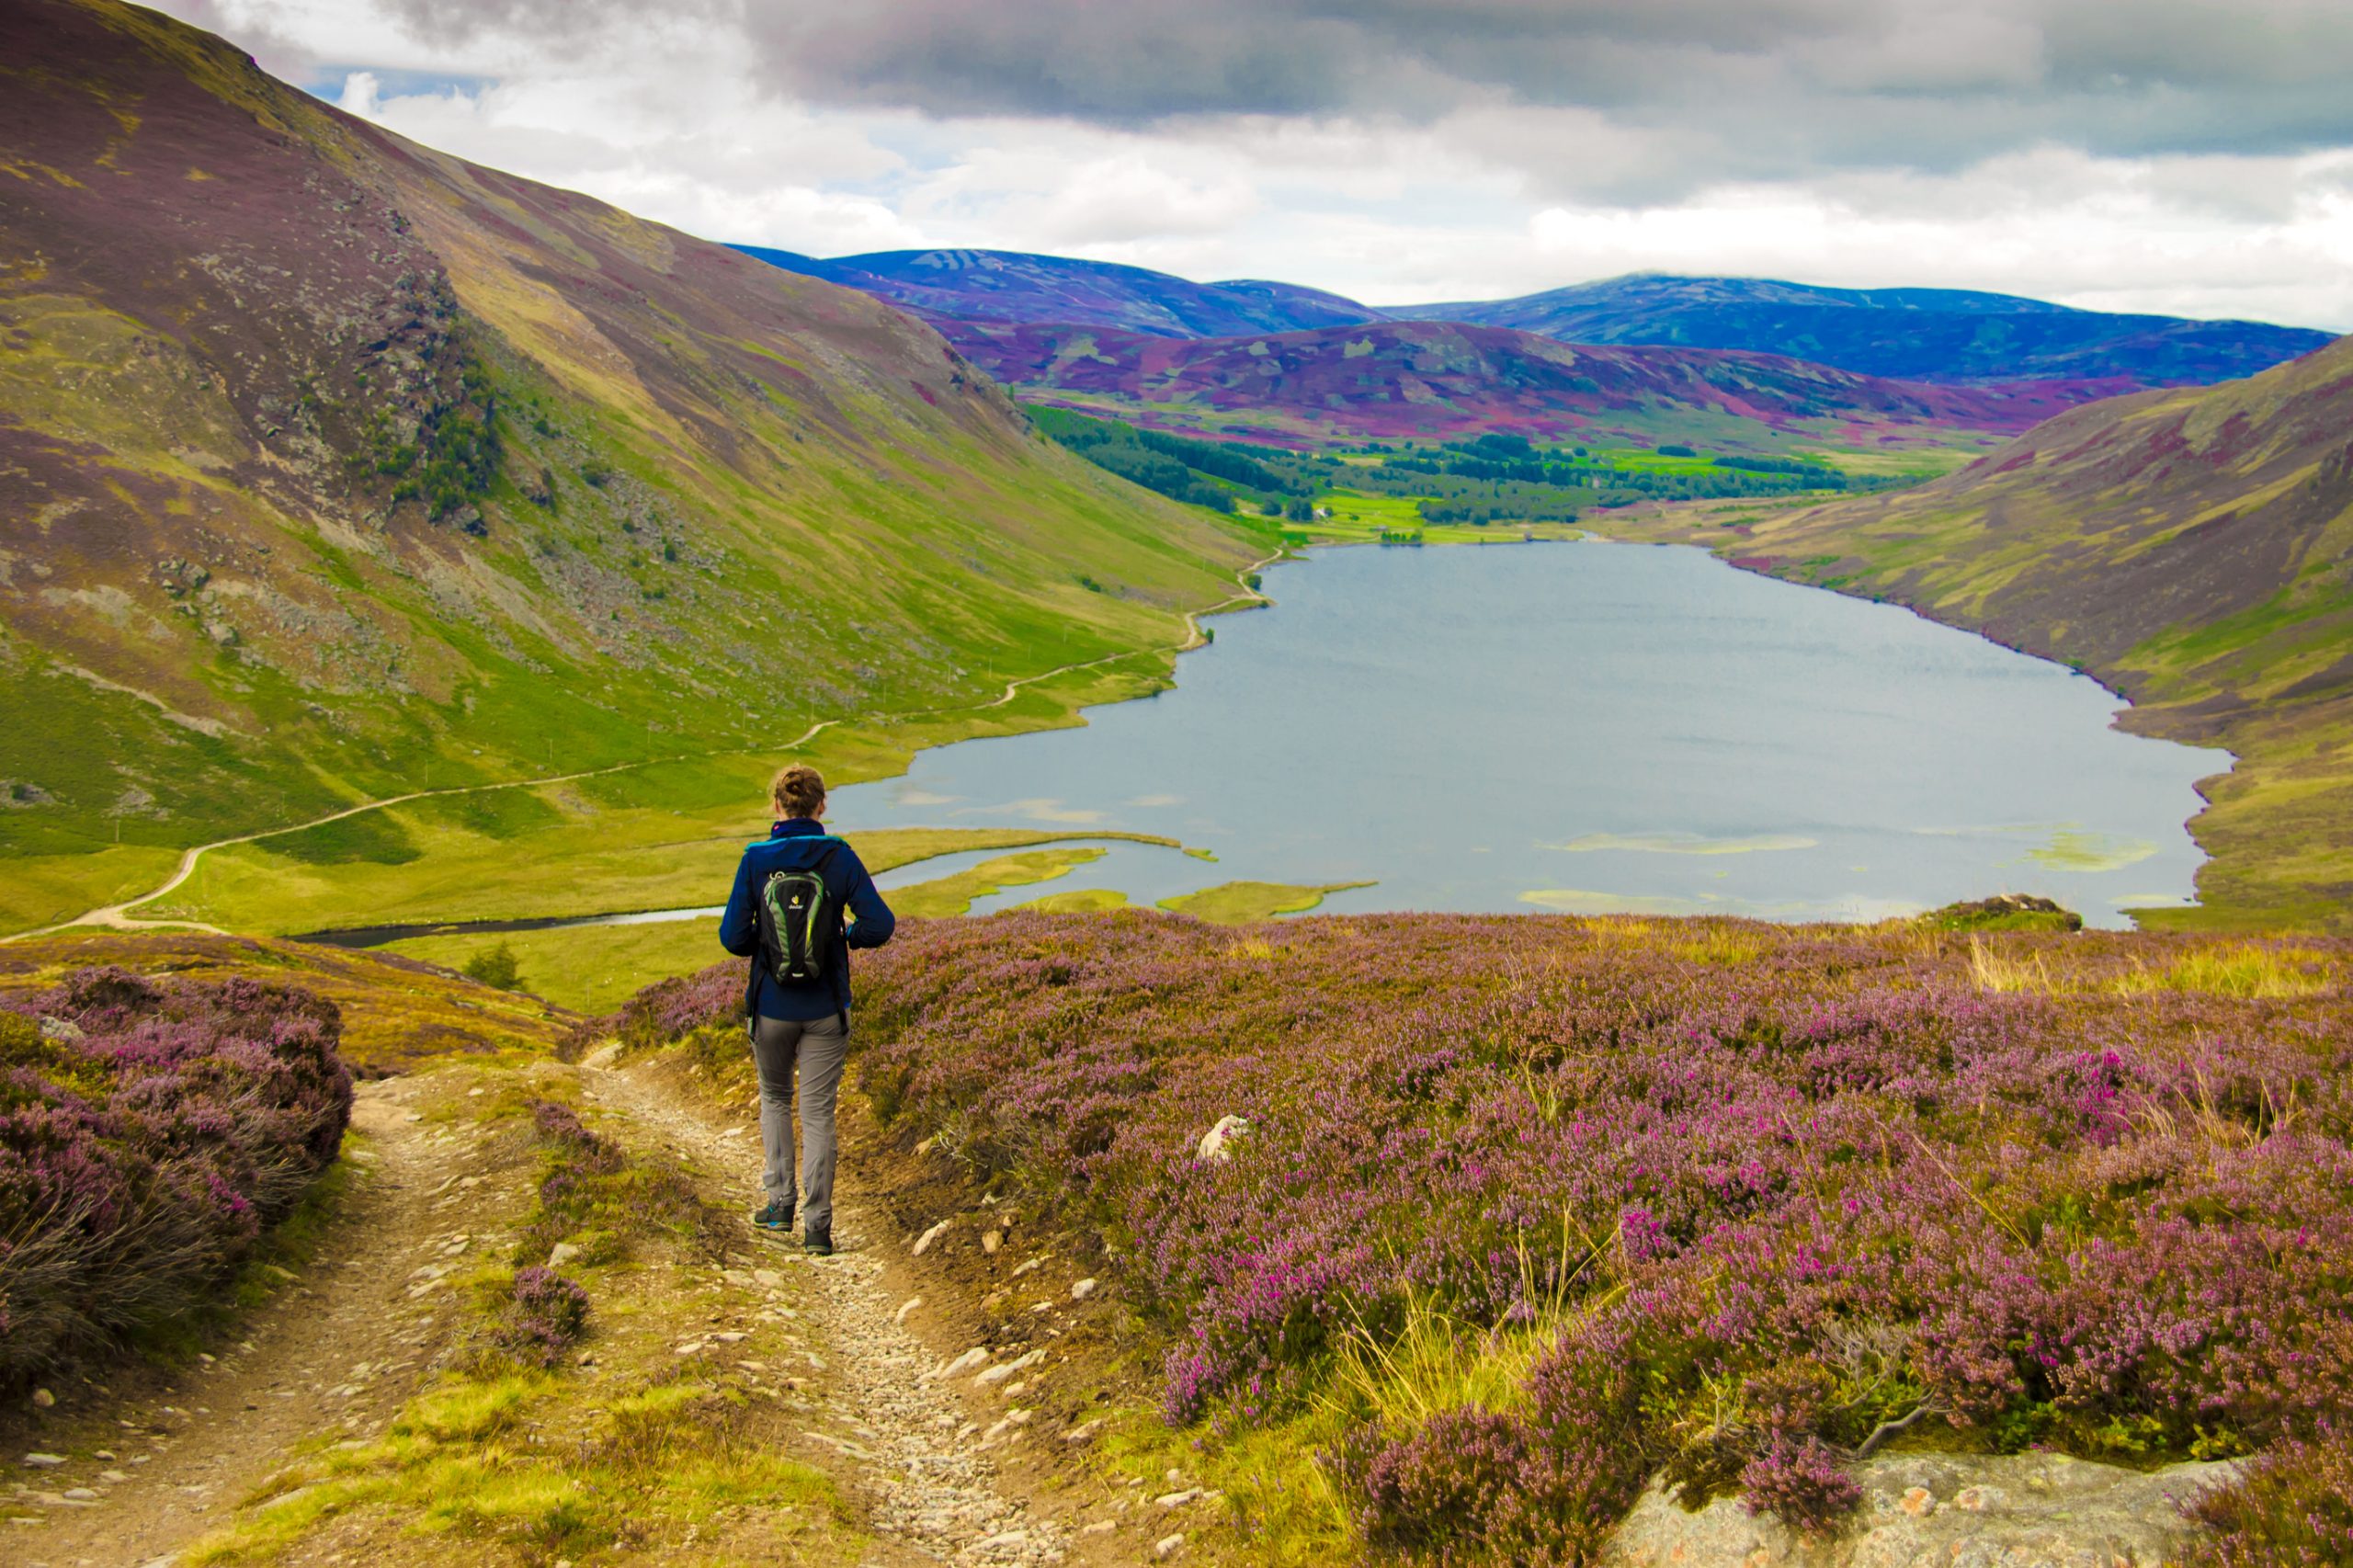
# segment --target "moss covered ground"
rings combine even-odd
[[[1245,924],[1317,908],[1329,893],[1375,885],[1368,881],[1307,885],[1236,880],[1160,901],[1159,907],[1218,924]]]

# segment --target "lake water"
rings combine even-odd
[[[1086,728],[969,742],[919,754],[906,777],[837,790],[829,816],[836,832],[915,824],[1159,834],[1215,853],[1215,865],[1150,846],[1120,846],[1072,875],[983,899],[976,914],[1078,887],[1117,888],[1143,903],[1226,880],[1376,885],[1330,896],[1324,909],[1719,913],[1795,920],[1873,918],[2002,892],[2041,892],[2112,926],[2129,907],[2188,903],[2200,856],[2183,825],[2201,806],[2192,782],[2228,768],[2228,754],[2130,735],[2109,727],[2121,703],[2090,679],[1903,611],[1745,574],[1693,549],[1589,542],[1412,549],[1338,548],[1271,569],[1265,585],[1280,608],[1216,619],[1214,644],[1180,659],[1173,690],[1090,711]],[[884,886],[946,875],[983,854],[903,868]]]

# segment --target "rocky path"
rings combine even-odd
[[[436,1363],[451,1316],[438,1277],[494,1240],[462,1234],[451,1212],[483,1179],[465,1175],[480,1142],[471,1120],[427,1126],[412,1108],[419,1091],[414,1080],[385,1080],[360,1085],[352,1124],[364,1137],[351,1156],[358,1176],[327,1246],[251,1320],[234,1346],[166,1379],[119,1371],[119,1399],[103,1386],[69,1391],[64,1417],[30,1437],[57,1456],[34,1449],[6,1455],[10,1503],[38,1522],[0,1527],[0,1561],[28,1568],[169,1563],[176,1550],[217,1526],[238,1502],[281,1465],[293,1444],[324,1431],[359,1441],[376,1436]]]
[[[1009,1415],[984,1426],[959,1392],[938,1374],[941,1359],[912,1334],[884,1279],[883,1250],[900,1238],[852,1193],[836,1197],[835,1256],[820,1261],[775,1244],[779,1267],[802,1271],[794,1297],[830,1350],[823,1381],[855,1439],[810,1433],[844,1460],[843,1479],[870,1503],[870,1528],[881,1539],[890,1561],[1018,1564],[1063,1562],[1074,1540],[1065,1523],[1036,1508],[995,1462]],[[721,1124],[639,1072],[592,1067],[584,1076],[589,1095],[701,1169],[707,1197],[747,1212],[757,1205],[757,1132],[744,1121]]]
[[[240,1506],[283,1486],[287,1460],[308,1445],[374,1441],[453,1350],[463,1313],[448,1282],[509,1254],[540,1167],[529,1142],[468,1113],[492,1080],[468,1066],[363,1084],[354,1104],[353,1185],[314,1256],[213,1356],[169,1374],[120,1364],[90,1383],[59,1384],[56,1407],[29,1415],[0,1449],[0,1562],[17,1568],[169,1568],[182,1549],[231,1522]],[[951,1357],[916,1336],[906,1308],[904,1238],[851,1187],[835,1214],[836,1256],[825,1260],[756,1243],[761,1267],[729,1269],[729,1280],[759,1281],[767,1316],[794,1321],[792,1343],[809,1356],[804,1454],[857,1500],[869,1545],[858,1568],[1105,1562],[1135,1559],[1111,1534],[1110,1516],[1133,1503],[1089,1482],[1083,1500],[1042,1451],[1006,1361],[942,1375]],[[616,1116],[609,1127],[626,1142],[665,1149],[712,1201],[746,1213],[756,1200],[757,1130],[665,1085],[657,1067],[577,1069],[582,1098]],[[647,1324],[666,1342],[704,1320],[682,1295],[675,1325]],[[340,1562],[350,1540],[297,1552],[302,1562]]]

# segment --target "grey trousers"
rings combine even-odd
[[[805,1022],[759,1017],[752,1038],[760,1086],[760,1119],[765,1162],[762,1176],[763,1199],[792,1205],[796,1199],[793,1121],[795,1075],[799,1085],[800,1175],[797,1189],[804,1230],[830,1228],[836,1156],[835,1108],[848,1042],[845,1017],[838,1014]]]

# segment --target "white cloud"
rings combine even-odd
[[[1049,250],[1207,277],[1283,278],[1389,304],[1518,293],[1633,269],[1764,274],[1833,284],[1984,287],[2096,306],[2353,327],[2353,108],[2329,73],[2353,58],[2353,14],[2323,0],[2248,0],[2229,26],[2178,0],[1475,0],[1449,6],[1395,0],[1289,17],[1297,0],[1209,0],[1179,10],[1070,0],[1006,8],[871,0],[789,13],[765,0],[700,0],[664,7],[597,0],[165,0],[350,111],[456,154],[596,195],[699,234],[829,255],[936,244]],[[1126,83],[1165,111],[1130,118],[1103,106]],[[1321,73],[1301,76],[1302,40],[1326,51]],[[935,29],[914,41],[889,29],[915,16]]]

